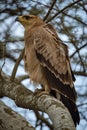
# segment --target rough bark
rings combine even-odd
[[[66,107],[58,100],[57,100],[54,98],[50,96],[45,94],[38,96],[39,95],[34,95],[31,91],[27,89],[21,84],[16,80],[12,81],[10,81],[10,79],[4,76],[5,77],[1,80],[0,81],[0,95],[1,97],[6,96],[14,100],[17,105],[23,108],[27,108],[29,109],[42,111],[47,113],[52,121],[53,123],[54,130],[75,130],[75,127],[71,117]]]
[[[12,110],[8,107],[2,102],[0,100],[0,130],[36,130],[28,123],[30,122],[28,122],[21,116],[17,113]]]

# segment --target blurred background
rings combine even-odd
[[[87,0],[79,0],[79,2],[75,4],[76,0],[43,0],[45,1],[37,0],[0,0],[0,67],[1,71],[4,71],[7,75],[11,76],[13,69],[18,58],[20,54],[24,47],[24,30],[23,26],[19,23],[15,21],[15,19],[18,15],[29,14],[33,14],[38,15],[47,22],[48,22],[53,25],[56,30],[57,31],[60,38],[64,43],[68,45],[72,69],[74,73],[76,79],[75,83],[75,87],[78,95],[77,101],[77,105],[80,113],[80,117],[81,119],[80,123],[77,127],[77,130],[87,130]],[[35,128],[37,130],[45,130],[43,129],[49,130],[51,129],[49,125],[50,120],[47,114],[41,112],[37,112],[29,110],[26,110],[22,108],[18,108],[14,102],[14,101],[6,97],[5,97],[1,99],[7,105],[11,107],[11,108],[19,113],[26,118],[26,120],[30,122]],[[28,78],[24,70],[24,64],[23,60],[22,60],[19,65],[16,73],[16,77],[18,77],[24,75],[25,77],[22,82],[27,88],[33,91],[35,90],[35,88],[33,84]],[[52,7],[53,2],[56,3]],[[72,6],[71,3],[75,3]],[[36,86],[40,88],[40,85]]]

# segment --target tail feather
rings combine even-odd
[[[61,94],[60,97],[60,99],[65,106],[69,111],[73,120],[73,121],[76,127],[77,123],[78,125],[80,121],[80,117],[79,114],[78,109],[75,103],[73,102],[68,98]],[[56,96],[56,92],[52,90],[51,93],[51,95],[55,97],[56,99],[57,97]]]
[[[76,104],[67,98],[65,96],[61,95],[61,100],[63,103],[68,109],[74,122],[75,126],[78,124],[79,124],[80,120],[80,118],[77,106],[76,105]]]
[[[43,67],[45,68],[43,68],[46,75],[47,80],[49,85],[51,89],[51,93],[50,94],[56,98],[58,99],[60,96],[60,99],[65,106],[66,106],[70,113],[72,118],[75,125],[75,127],[78,123],[79,125],[80,120],[79,113],[77,107],[75,103],[77,96],[77,94],[74,87],[69,87],[71,86],[67,84],[63,84],[58,78],[56,78],[54,74],[50,72],[47,68]],[[72,71],[72,77],[74,81],[75,79]],[[59,94],[59,97],[56,96]]]

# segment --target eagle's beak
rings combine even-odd
[[[14,20],[19,22],[19,17],[15,17],[17,18]]]

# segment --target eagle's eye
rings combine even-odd
[[[26,15],[27,16],[23,16],[25,20],[26,18],[26,20],[30,19],[30,16]]]

